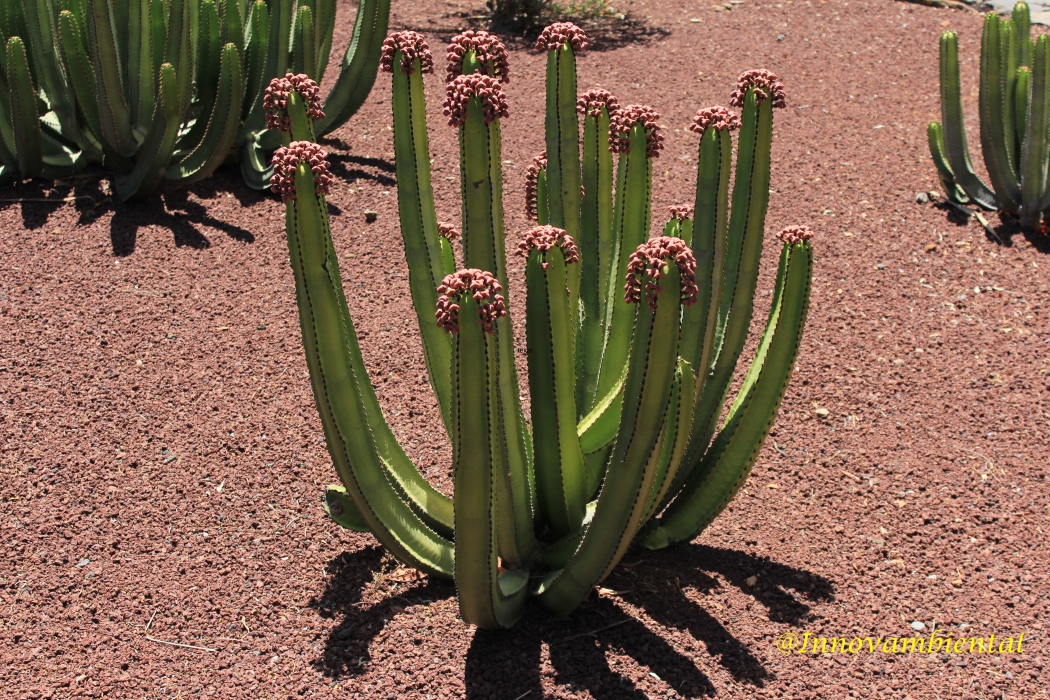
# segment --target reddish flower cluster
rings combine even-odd
[[[291,130],[291,121],[287,113],[288,100],[292,91],[296,91],[306,104],[308,117],[315,121],[324,117],[319,87],[316,82],[304,74],[294,75],[288,72],[284,78],[273,78],[265,90],[263,106],[265,111],[267,128],[287,132]]]
[[[434,68],[433,55],[425,38],[422,34],[412,31],[402,31],[392,34],[384,40],[382,47],[379,67],[383,72],[393,73],[393,63],[398,50],[403,54],[400,67],[401,72],[407,75],[414,71],[415,60],[419,59],[422,73],[432,73]]]
[[[440,222],[438,224],[438,231],[441,236],[451,241],[460,237],[460,231],[453,225],[448,223]]]
[[[588,40],[582,29],[570,22],[559,22],[548,26],[541,33],[537,40],[535,48],[539,50],[554,51],[568,43],[576,53],[582,51],[588,47]]]
[[[478,315],[482,328],[489,334],[494,333],[496,321],[507,313],[501,285],[492,273],[476,269],[462,269],[452,274],[447,275],[437,289],[439,296],[435,314],[437,325],[449,333],[458,333],[460,305],[457,303],[465,292],[471,293],[473,299],[478,305]]]
[[[651,239],[639,246],[631,256],[628,264],[625,288],[625,299],[627,303],[637,303],[641,300],[644,279],[645,294],[650,309],[655,312],[657,296],[663,289],[660,283],[665,265],[674,262],[678,267],[681,283],[681,303],[686,306],[695,303],[698,292],[695,275],[696,263],[692,252],[681,238],[660,236]]]
[[[274,153],[272,163],[274,171],[270,181],[271,190],[276,194],[280,194],[285,202],[294,200],[296,196],[295,173],[300,161],[310,165],[317,194],[327,195],[335,179],[330,173],[327,157],[327,152],[316,143],[305,141],[294,141],[287,147],[280,147]]]
[[[537,192],[538,177],[541,170],[545,170],[547,165],[546,150],[533,158],[532,163],[526,168],[525,197],[525,212],[528,219],[537,220],[538,190]]]
[[[561,248],[566,264],[579,263],[579,251],[573,239],[564,230],[548,225],[533,228],[526,232],[518,245],[518,253],[527,259],[531,251],[535,249],[540,252],[544,259],[541,265],[544,270],[548,265],[545,259],[545,254],[556,246]]]
[[[468,101],[475,96],[479,97],[485,123],[490,123],[509,114],[505,95],[496,78],[476,73],[471,75],[459,75],[446,85],[446,97],[443,106],[443,113],[447,118],[450,126],[461,126],[466,120]]]
[[[577,112],[585,116],[598,117],[602,108],[605,107],[611,117],[619,110],[619,100],[608,91],[603,89],[591,89],[579,96],[577,103]]]
[[[688,130],[702,135],[707,128],[713,128],[718,131],[739,129],[741,125],[740,117],[734,112],[723,106],[717,106],[698,110]]]
[[[808,226],[790,226],[785,228],[775,235],[778,239],[787,244],[796,244],[808,241],[814,236],[813,232]]]
[[[629,132],[635,124],[641,124],[646,131],[646,155],[651,158],[656,157],[663,148],[663,135],[657,122],[661,116],[649,106],[641,105],[630,105],[617,111],[615,115],[611,115],[610,125],[609,146],[610,150],[615,153],[628,153],[630,146]]]
[[[772,108],[786,108],[786,99],[783,85],[774,73],[766,70],[758,69],[746,71],[738,79],[737,87],[731,95],[730,104],[742,109],[747,91],[752,86],[759,88],[756,92],[756,103],[760,103],[767,97],[772,96]]]
[[[672,218],[679,220],[679,221],[691,218],[694,212],[694,209],[693,205],[674,205],[669,207],[669,212]]]
[[[458,75],[462,73],[463,58],[468,51],[474,51],[478,61],[481,65],[480,72],[498,79],[501,83],[509,81],[509,58],[505,45],[495,36],[485,31],[469,31],[453,36],[446,52],[447,63],[446,74],[446,82],[451,82]],[[492,64],[490,73],[489,63]]]

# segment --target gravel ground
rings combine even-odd
[[[634,555],[568,620],[553,620],[536,605],[512,632],[479,632],[459,621],[453,586],[419,577],[387,557],[371,536],[344,532],[323,516],[319,495],[336,478],[324,448],[303,359],[279,201],[246,189],[231,171],[186,190],[169,189],[142,205],[116,205],[99,184],[6,186],[0,194],[0,693],[11,698],[263,698],[304,696],[380,698],[1044,698],[1050,587],[1048,451],[1048,242],[991,215],[992,233],[943,204],[916,202],[915,193],[939,187],[926,147],[925,123],[938,115],[937,36],[947,26],[960,30],[964,96],[975,153],[980,15],[886,1],[749,1],[718,13],[705,3],[615,3],[638,22],[605,37],[579,61],[580,87],[606,86],[624,103],[649,102],[663,115],[668,143],[655,168],[654,211],[691,200],[696,138],[685,129],[696,108],[727,102],[737,74],[755,66],[774,70],[786,84],[789,108],[777,113],[768,232],[801,222],[818,231],[812,308],[798,367],[776,426],[743,493],[694,543],[667,553]],[[388,417],[420,469],[447,491],[450,450],[424,377],[403,263],[379,278],[354,276],[384,246],[399,246],[387,76],[381,76],[365,108],[328,143],[339,179],[330,198],[334,233],[366,358]],[[542,147],[543,56],[514,40],[504,137],[508,229],[512,244],[527,225],[521,206],[525,165]],[[926,635],[934,628],[949,636],[1025,637],[1022,654],[780,653],[784,634],[871,639]],[[440,76],[427,79],[438,218],[459,220],[455,136],[440,117]],[[480,2],[397,0],[391,27],[422,30],[438,51]],[[755,312],[762,319],[772,287],[774,245],[768,248]],[[521,299],[521,263],[512,263],[512,295]]]

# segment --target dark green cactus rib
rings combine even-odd
[[[1024,2],[1019,2],[1014,5],[1011,15],[1015,32],[1015,66],[1032,66],[1034,45],[1030,37],[1031,26],[1029,6]]]
[[[661,282],[664,288],[657,297],[656,312],[644,302],[637,304],[621,422],[609,466],[590,524],[576,551],[563,568],[542,580],[537,590],[540,602],[557,615],[567,615],[583,600],[596,583],[600,581],[618,564],[647,511],[658,465],[649,459],[661,431],[677,366],[681,309],[679,271],[672,264]]]
[[[765,331],[745,381],[731,409],[726,424],[681,493],[654,527],[644,533],[643,546],[654,550],[689,541],[701,532],[724,509],[746,480],[777,414],[795,363],[807,314],[812,270],[812,249],[808,243],[785,244],[781,257],[773,303]]]
[[[689,477],[689,467],[706,448],[713,434],[750,326],[764,231],[764,221],[768,203],[770,175],[770,153],[772,137],[772,98],[766,98],[756,105],[756,91],[761,88],[750,87],[744,98],[731,212],[728,227],[722,277],[717,300],[712,298],[711,313],[717,314],[712,335],[711,365],[708,376],[697,381],[701,389],[694,415],[694,422],[684,470],[679,473],[682,478]]]
[[[128,96],[131,123],[143,129],[149,128],[153,110],[154,98],[154,79],[160,66],[154,66],[153,35],[151,4],[148,0],[129,0],[129,38],[127,72]],[[83,104],[85,97],[78,101]]]
[[[336,0],[314,0],[315,32],[315,53],[317,62],[315,80],[320,83],[326,71],[332,46],[334,29],[336,21]]]
[[[122,201],[137,200],[149,195],[159,184],[174,149],[180,123],[178,96],[178,79],[174,67],[166,63],[161,66],[158,81],[158,98],[150,129],[142,145],[138,150],[134,169],[129,175],[117,177],[115,190]]]
[[[1015,154],[1016,162],[1020,165],[1022,158],[1022,152],[1025,139],[1028,133],[1027,124],[1032,73],[1031,68],[1027,66],[1022,66],[1017,69],[1014,90],[1014,117],[1016,125],[1015,130],[1019,137],[1015,146]]]
[[[1002,207],[1015,211],[1019,208],[1021,197],[1020,184],[1014,170],[1012,159],[1012,144],[1007,139],[1006,120],[1008,116],[1004,107],[1008,102],[1005,86],[1004,55],[1012,59],[1012,48],[1009,40],[1012,34],[1012,23],[1008,24],[1005,32],[996,13],[989,13],[986,17],[982,42],[979,98],[982,150],[992,187]],[[1006,45],[1002,45],[1005,33]],[[953,170],[958,170],[953,163]]]
[[[501,535],[498,530],[507,521],[498,514],[499,503],[498,484],[506,467],[498,435],[502,430],[499,383],[501,355],[494,337],[485,331],[477,321],[478,305],[467,293],[460,298],[460,327],[453,340],[452,380],[453,390],[453,468],[455,476],[455,579],[463,620],[488,630],[513,626],[522,613],[528,592],[528,571],[509,571],[500,576],[498,571]]]
[[[138,144],[132,134],[129,109],[123,91],[119,63],[119,53],[115,38],[114,22],[109,0],[91,0],[91,23],[91,49],[96,79],[96,92],[103,138],[118,155],[129,158],[135,155]]]
[[[315,126],[319,135],[327,134],[342,125],[353,116],[367,97],[374,83],[382,44],[386,34],[389,16],[390,0],[361,0],[356,16],[353,35],[342,60],[339,77],[324,103],[325,118],[319,121]]]
[[[207,127],[197,147],[164,174],[167,179],[185,183],[192,183],[208,177],[226,158],[234,144],[240,120],[239,115],[244,86],[239,56],[235,45],[229,42],[223,49],[220,60],[220,68],[215,100],[206,121]],[[204,120],[206,115],[202,114],[197,119]]]
[[[987,209],[997,209],[999,205],[996,195],[974,172],[969,153],[963,121],[960,93],[957,34],[949,31],[942,34],[940,41],[940,84],[943,133],[947,156],[957,183],[975,203]]]
[[[436,289],[445,275],[454,271],[454,259],[446,262],[442,249],[443,238],[439,235],[432,191],[424,89],[422,77],[423,67],[419,58],[415,59],[411,73],[406,75],[401,69],[404,54],[398,50],[392,58],[393,93],[392,97],[395,159],[399,214],[409,272],[409,285],[423,343],[424,357],[431,385],[435,392],[446,429],[450,429],[451,380],[448,369],[451,355],[449,337],[434,322],[434,310],[437,299]],[[447,252],[451,259],[451,246]]]
[[[550,221],[550,217],[548,205],[548,187],[545,167],[538,170],[536,184],[537,200],[536,209],[537,223],[540,225],[549,225]]]
[[[1050,38],[1041,34],[1036,41],[1033,59],[1031,87],[1032,98],[1029,110],[1029,131],[1023,145],[1021,163],[1022,185],[1022,205],[1020,211],[1020,225],[1027,230],[1038,230],[1042,214],[1042,201],[1047,193],[1047,163],[1050,156],[1050,142],[1047,135],[1050,130],[1050,53]]]
[[[573,243],[567,255],[555,241],[561,229],[541,228],[526,234],[525,244],[537,240],[553,246],[544,253],[533,245],[526,262],[528,361],[530,396],[534,406],[543,407],[532,414],[536,495],[535,528],[541,532],[547,527],[553,537],[559,538],[579,529],[589,494],[586,490],[584,456],[577,433],[575,396],[574,321],[569,296],[566,292],[570,266],[580,263]]]
[[[264,0],[256,0],[250,9],[246,27],[244,44],[245,62],[245,94],[242,109],[242,120],[246,121],[253,108],[262,102],[264,89],[268,83],[265,72],[265,63],[268,51],[269,31],[269,10]],[[250,129],[242,128],[238,138],[239,145],[249,138]]]
[[[547,60],[545,136],[547,157],[546,177],[548,189],[547,197],[550,225],[563,229],[575,240],[580,240],[580,189],[581,185],[579,135],[579,126],[576,108],[577,95],[575,54],[571,45],[566,43],[555,50],[549,51]]]
[[[360,356],[360,350],[343,291],[338,264],[331,240],[325,200],[316,194],[311,170],[301,163],[295,169],[296,198],[286,204],[286,226],[291,261],[296,283],[296,292],[305,353],[329,452],[342,482],[366,526],[389,551],[403,561],[427,573],[449,579],[453,574],[453,551],[451,542],[437,534],[401,499],[387,477],[387,470],[380,454],[367,406],[376,399]]]
[[[931,154],[938,172],[939,178],[947,196],[950,200],[965,205],[971,201],[963,189],[955,181],[954,174],[946,157],[942,130],[939,122],[929,122],[928,127],[928,141]]]
[[[294,60],[293,65],[293,72],[305,74],[311,78],[317,80],[317,72],[316,46],[314,32],[313,14],[310,6],[299,6],[297,12],[293,49]]]
[[[40,175],[43,165],[42,139],[37,102],[37,95],[34,91],[24,44],[20,37],[10,37],[6,47],[6,65],[9,94],[9,99],[14,146],[18,170],[22,177],[28,178]]]
[[[1024,133],[1018,134],[1016,130],[1016,77],[1017,69],[1015,45],[1016,41],[1013,22],[1008,19],[1002,19],[1000,27],[1000,66],[1002,73],[1002,108],[1004,149],[1011,168],[1009,174],[1015,182],[1020,182],[1020,161],[1018,147],[1024,139]]]
[[[648,237],[651,215],[652,159],[647,156],[645,128],[640,124],[634,124],[629,133],[629,153],[621,154],[618,165],[617,186],[613,226],[614,249],[610,265],[609,287],[606,295],[607,301],[605,343],[594,402],[601,402],[611,391],[615,391],[624,372],[630,351],[631,336],[630,329],[633,323],[634,308],[624,301],[621,286],[625,278],[629,255]]]
[[[580,231],[581,271],[580,294],[582,318],[577,354],[577,410],[581,419],[591,409],[597,387],[604,336],[605,303],[611,254],[613,205],[612,196],[613,162],[608,148],[609,116],[608,106],[602,106],[596,115],[587,114],[584,118],[583,141],[582,181],[584,193],[580,203]]]
[[[196,63],[195,91],[198,95],[198,101],[192,106],[193,126],[181,134],[177,142],[174,160],[179,160],[200,143],[210,123],[210,118],[218,96],[217,92],[223,47],[221,40],[220,20],[215,2],[211,0],[201,0],[198,24],[200,35],[197,44],[199,53]]]
[[[94,89],[96,77],[85,47],[81,26],[74,14],[64,10],[59,17],[59,31],[64,59],[68,69],[71,83],[74,89],[77,104],[85,120],[88,132],[99,144],[104,143],[105,136],[102,127],[99,106]],[[152,95],[152,81],[150,91]]]
[[[462,209],[462,240],[464,264],[468,268],[492,270],[505,289],[509,289],[506,272],[505,234],[503,224],[501,146],[500,123],[498,119],[486,124],[479,98],[475,95],[467,100],[464,121],[459,129]],[[534,507],[534,487],[531,477],[532,468],[528,434],[520,402],[516,367],[514,360],[514,337],[509,315],[497,320],[495,341],[500,355],[499,434],[505,445],[512,502],[501,503],[498,510],[502,532],[513,532],[515,547],[513,551],[501,549],[501,556],[513,569],[532,558],[536,547],[532,526]],[[482,76],[463,76],[483,80],[492,80]],[[498,91],[498,84],[493,79],[491,87]]]
[[[239,53],[243,59],[245,32],[245,13],[249,8],[250,3],[243,0],[219,0],[219,4],[223,11],[220,13],[223,19],[223,30],[222,39],[223,43],[234,43]]]
[[[682,463],[689,440],[696,389],[694,372],[685,360],[679,358],[678,365],[667,410],[667,414],[659,441],[650,458],[659,460],[646,510],[641,522],[644,526],[657,512],[657,505],[662,502],[675,481],[675,477]]]

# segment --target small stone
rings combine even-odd
[[[915,202],[922,204],[928,203],[929,199],[928,193],[924,192],[919,192],[915,194]]]
[[[84,558],[78,562],[75,566],[77,567],[75,568],[82,568],[86,566],[90,563],[90,559],[86,558]]]
[[[827,417],[830,415],[830,411],[826,408],[821,407],[814,410],[815,414],[821,417]]]
[[[884,270],[886,266],[885,265],[884,263],[879,263],[875,265],[875,269],[878,270]]]
[[[920,621],[913,621],[910,625],[913,630],[920,631],[925,629],[926,627],[924,623]]]
[[[750,587],[756,586],[757,580],[757,576],[753,575],[745,579],[745,584]]]
[[[372,210],[365,210],[364,213],[365,219],[367,223],[374,223],[377,219],[378,213]]]
[[[781,34],[776,37],[776,41],[778,41],[779,42],[784,40],[785,39],[785,35]]]

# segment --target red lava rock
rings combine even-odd
[[[1039,698],[1045,696],[1050,567],[1046,544],[1050,318],[1046,241],[988,214],[1000,242],[946,204],[916,204],[915,193],[941,188],[927,151],[926,122],[938,118],[937,39],[946,20],[959,31],[964,111],[976,116],[981,15],[896,2],[750,0],[728,12],[640,0],[629,6],[636,23],[604,33],[584,25],[596,49],[578,56],[579,86],[602,85],[627,103],[648,102],[663,116],[665,152],[654,169],[653,212],[694,199],[696,136],[686,131],[699,107],[727,102],[741,71],[761,65],[791,87],[791,107],[775,112],[770,204],[754,316],[757,329],[766,321],[780,246],[771,235],[790,225],[808,225],[819,237],[808,326],[783,406],[751,476],[727,510],[694,543],[666,553],[632,553],[568,620],[553,619],[534,603],[512,632],[481,633],[459,621],[454,585],[417,576],[382,552],[371,536],[341,530],[319,508],[323,487],[335,482],[303,357],[280,200],[245,188],[236,167],[133,205],[118,205],[94,179],[0,187],[0,635],[0,696],[16,698],[238,698],[272,697],[536,699],[745,698]],[[326,142],[336,178],[327,197],[344,285],[366,364],[393,430],[419,468],[442,492],[451,493],[450,450],[426,374],[400,241],[390,125],[390,81],[379,80],[361,111]],[[544,55],[501,35],[511,48],[513,117],[502,122],[505,187],[507,232],[512,241],[533,226],[521,209],[526,165],[543,147]],[[957,636],[1026,635],[1021,656],[861,653],[833,658],[779,653],[775,641],[786,632],[858,637],[910,635],[913,620]],[[444,75],[426,74],[437,218],[457,222],[461,206],[457,134],[441,127]],[[407,0],[392,5],[391,28],[468,28],[443,2]],[[524,346],[524,261],[510,257],[506,303]],[[338,4],[334,56],[341,56],[352,31],[354,4]],[[526,358],[518,372],[528,416]],[[381,214],[370,227],[360,221],[366,207]],[[325,95],[335,80],[335,61],[320,87]],[[441,32],[422,29],[434,46]]]

